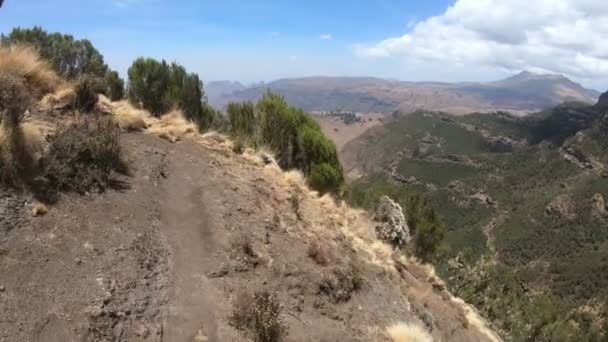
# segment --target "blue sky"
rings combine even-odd
[[[552,44],[539,55],[525,55],[517,45],[504,44],[501,33],[493,37],[483,38],[478,32],[494,32],[492,27],[482,27],[468,19],[486,17],[488,9],[479,4],[506,1],[490,0],[427,0],[423,1],[385,0],[308,0],[304,1],[232,0],[171,1],[167,0],[6,0],[0,11],[0,31],[5,33],[15,26],[28,27],[39,25],[50,31],[56,31],[90,39],[103,54],[110,65],[124,74],[133,59],[141,55],[178,61],[199,74],[207,81],[225,79],[247,82],[266,81],[284,77],[319,75],[374,76],[406,80],[466,81],[498,79],[524,69],[563,73],[589,85],[600,87],[605,84],[590,71],[604,70],[602,55],[598,48],[582,56],[583,67],[562,70],[551,64],[552,53],[564,57],[564,64],[579,51],[557,51]],[[488,46],[500,51],[499,57],[488,54]],[[480,38],[471,42],[467,29]],[[548,21],[540,29],[561,24]],[[518,62],[499,60],[502,54]],[[440,36],[436,32],[447,32],[453,39]],[[522,22],[527,32],[530,22]],[[518,9],[507,5],[506,10]]]

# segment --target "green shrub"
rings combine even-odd
[[[241,103],[229,103],[226,110],[227,111],[230,127],[230,131],[234,136],[248,139],[252,139],[255,132],[256,121],[255,114],[255,108],[252,102],[245,102]]]
[[[257,112],[256,118],[258,137],[258,144],[268,146],[274,151],[279,165],[285,169],[297,168],[307,176],[310,186],[323,193],[328,192],[336,192],[341,186],[344,180],[342,167],[339,161],[335,145],[325,136],[316,122],[302,110],[289,106],[282,96],[268,92],[258,102],[255,108]],[[236,113],[244,109],[237,107],[232,107]]]
[[[317,190],[322,193],[337,192],[344,180],[342,170],[333,165],[326,163],[320,164],[314,164],[309,175],[309,181],[310,185],[313,189]]]
[[[105,81],[104,79],[105,87],[105,93],[111,101],[118,101],[124,98],[125,95],[124,82],[120,77],[116,71],[109,71],[105,76]]]
[[[74,88],[75,93],[74,104],[75,109],[84,112],[89,112],[93,110],[98,100],[98,94],[103,93],[104,89],[104,84],[101,78],[91,75],[81,75],[78,79]]]
[[[444,228],[439,219],[434,209],[427,200],[416,194],[409,196],[406,205],[406,219],[410,229],[410,233],[413,237],[413,251],[416,256],[427,262],[433,260],[436,256],[437,251],[444,237]]]
[[[191,120],[203,129],[211,128],[216,120],[217,112],[206,103],[202,82],[196,73],[188,73],[184,67],[176,63],[168,64],[164,61],[159,62],[151,58],[137,58],[128,70],[129,82],[128,98],[135,105],[141,105],[155,116],[159,116],[176,107],[183,111],[187,119]]]
[[[84,74],[92,74],[100,77],[104,77],[108,71],[108,67],[104,62],[103,56],[99,52],[87,39],[77,40],[71,35],[65,35],[58,33],[49,33],[40,27],[35,27],[30,29],[18,28],[13,29],[8,35],[1,35],[2,45],[22,44],[34,46],[38,51],[42,57],[50,62],[58,73],[65,78],[74,79]]]
[[[150,58],[137,58],[128,70],[129,83],[128,94],[129,100],[135,105],[140,105],[154,115],[159,116],[171,109],[169,104],[166,100],[169,88],[170,76],[170,72],[169,67],[165,61],[159,62]]]
[[[123,160],[119,140],[119,130],[109,118],[89,116],[85,116],[66,126],[59,128],[49,147],[48,154],[42,159],[43,169],[43,176],[48,182],[52,190],[82,193],[93,190],[101,191],[120,184],[112,177],[116,173],[127,173],[127,167]]]

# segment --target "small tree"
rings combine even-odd
[[[444,236],[444,228],[439,219],[434,209],[427,200],[423,198],[418,194],[414,194],[408,198],[406,207],[407,215],[407,221],[414,243],[413,250],[414,254],[426,262],[431,261],[436,255],[438,249]]]
[[[30,29],[16,28],[11,31],[8,35],[2,35],[1,39],[3,45],[12,45],[17,44],[26,45],[30,45],[36,48],[41,56],[52,64],[57,72],[62,76],[66,78],[73,79],[83,74],[92,74],[103,78],[108,71],[108,67],[104,62],[104,58],[94,46],[87,39],[77,40],[72,36],[58,33],[50,33],[37,26]]]
[[[137,58],[128,70],[129,82],[129,88],[128,95],[129,99],[133,104],[143,106],[143,108],[149,111],[154,115],[159,116],[170,109],[170,105],[167,102],[167,95],[170,83],[170,71],[165,61],[159,62],[151,58]]]
[[[125,94],[124,93],[124,81],[120,77],[116,71],[109,71],[105,77],[105,92],[108,97],[113,101],[117,101],[123,99]]]
[[[250,102],[245,102],[241,103],[229,103],[227,107],[227,111],[231,132],[234,136],[242,138],[252,138],[254,134],[256,122],[254,105]]]

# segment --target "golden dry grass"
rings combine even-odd
[[[37,52],[33,48],[22,46],[13,46],[9,47],[0,48],[0,71],[4,71],[23,78],[26,82],[27,86],[34,97],[39,98],[48,93],[53,92],[64,84],[63,80],[55,73],[47,62],[41,59]]]
[[[23,141],[23,149],[26,154],[34,161],[38,161],[42,156],[46,147],[47,143],[42,132],[40,128],[36,123],[30,122],[25,122],[20,125]]]
[[[49,108],[59,106],[64,106],[74,102],[76,95],[73,87],[67,84],[63,84],[55,90],[55,91],[44,96],[40,102],[43,107]]]
[[[32,214],[34,217],[38,217],[46,215],[48,212],[49,211],[47,206],[44,203],[40,202],[36,202],[33,206],[32,210]]]
[[[399,323],[387,328],[388,334],[391,338],[393,342],[432,342],[433,340],[429,333],[422,327],[420,325],[412,323]]]
[[[154,121],[150,113],[144,110],[138,109],[133,106],[126,100],[115,102],[110,101],[107,97],[100,95],[97,106],[102,112],[111,113],[113,120],[119,127],[122,131],[143,131]]]
[[[153,120],[148,130],[149,132],[158,136],[171,142],[176,142],[189,135],[199,134],[197,127],[193,122],[186,119],[183,113],[179,110],[172,110],[172,111],[160,117],[161,119]]]

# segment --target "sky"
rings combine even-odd
[[[6,33],[16,26],[24,27],[41,26],[49,31],[66,33],[91,40],[104,56],[109,65],[124,75],[133,60],[141,56],[177,61],[201,76],[204,81],[233,80],[248,83],[292,77],[315,76],[369,76],[412,81],[489,81],[507,77],[523,70],[563,74],[589,87],[601,90],[608,88],[608,1],[602,0],[287,0],[55,0],[5,0],[0,12],[0,32]]]

